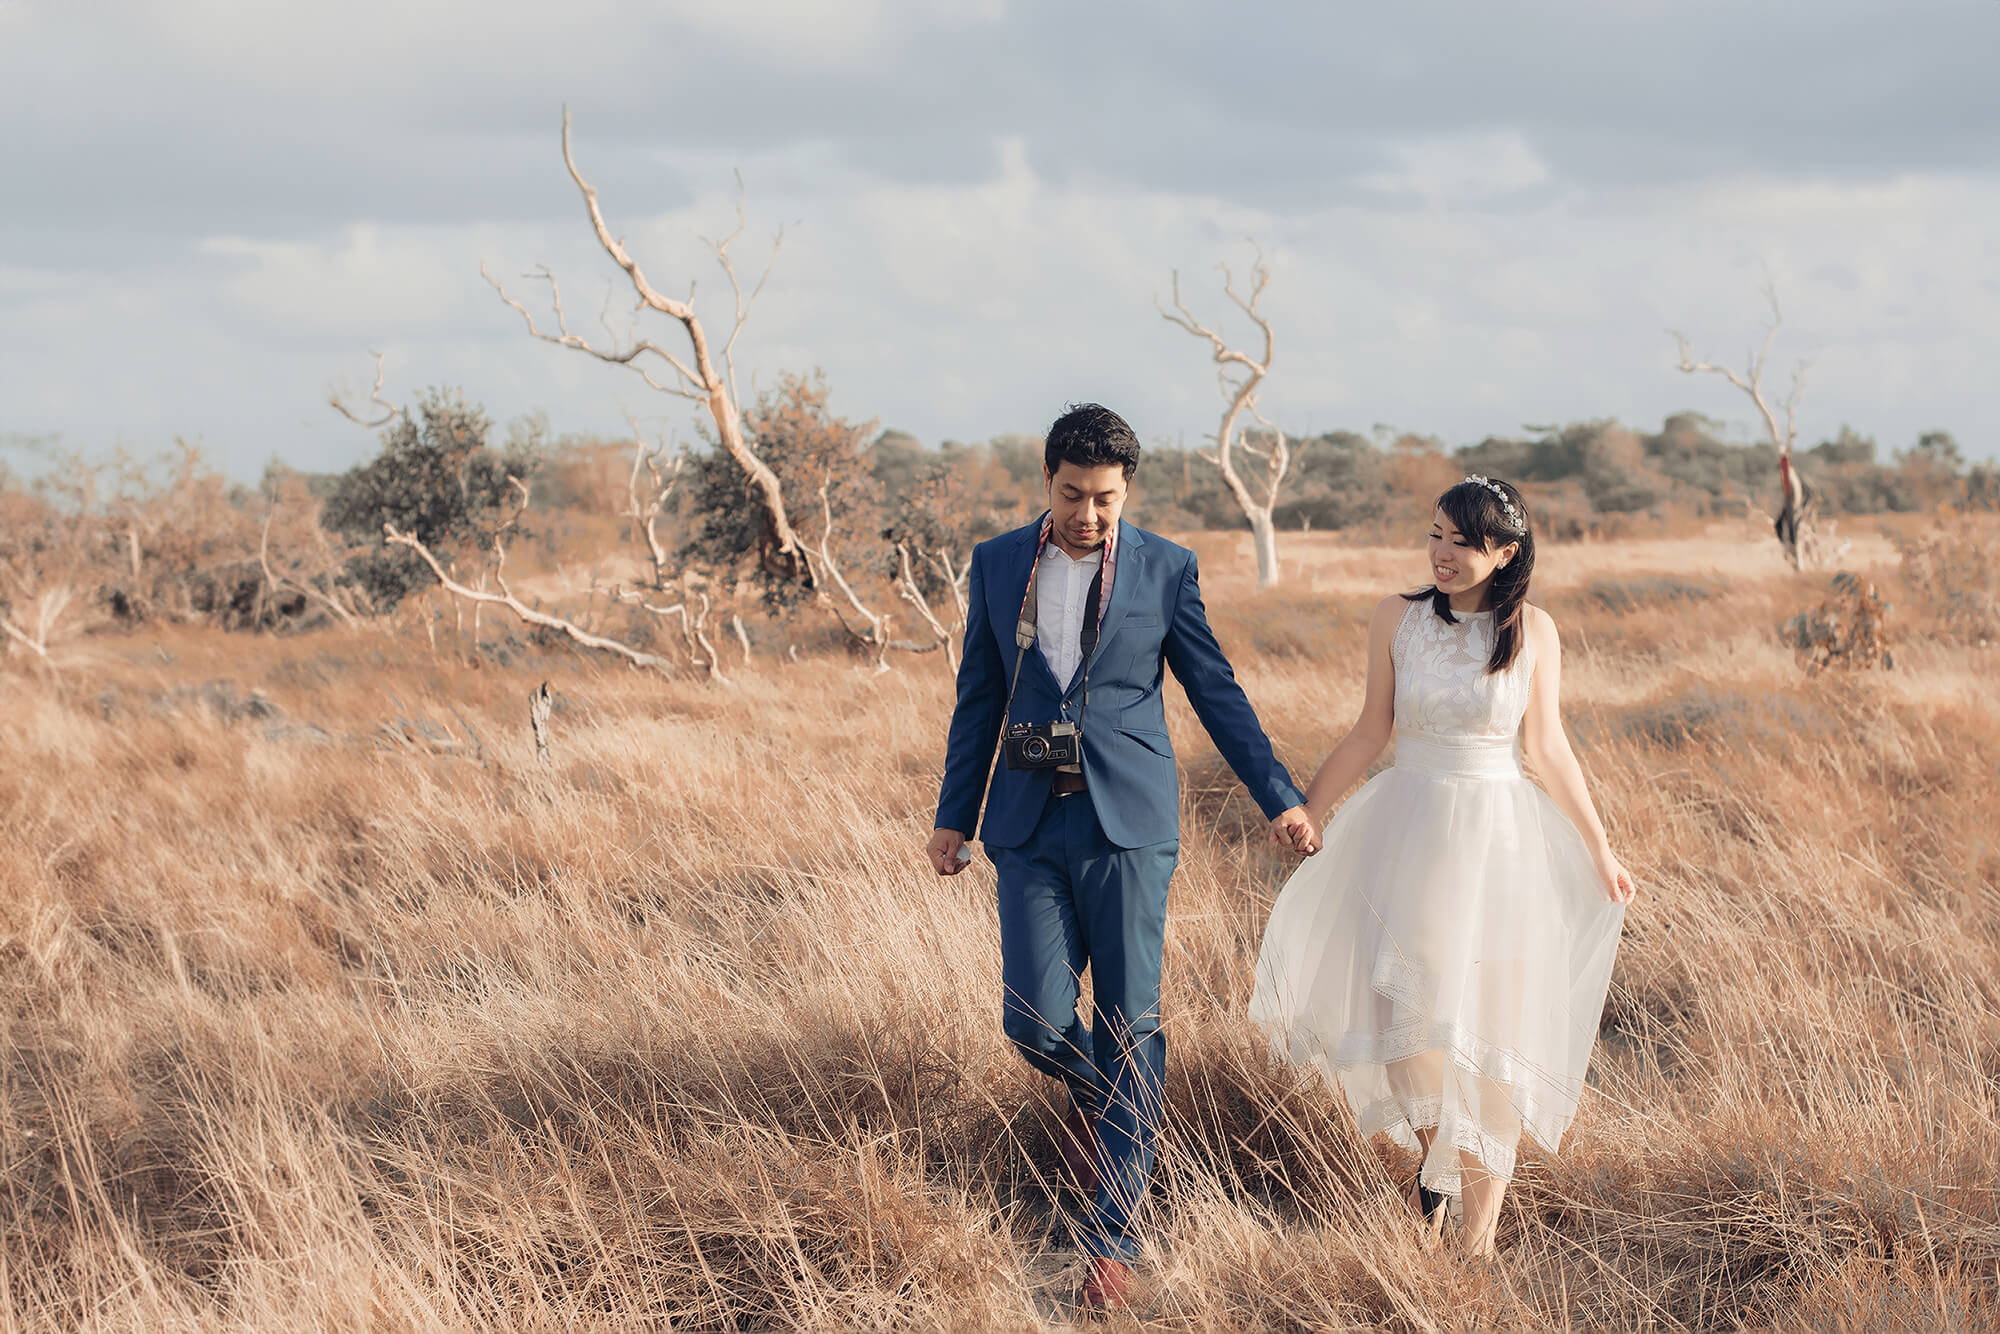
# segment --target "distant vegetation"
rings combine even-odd
[[[156,467],[62,459],[29,482],[0,468],[0,608],[14,645],[46,638],[63,621],[172,619],[257,629],[384,613],[436,579],[409,549],[383,545],[385,523],[415,536],[473,585],[485,576],[497,536],[534,566],[593,561],[638,539],[639,515],[655,505],[659,558],[648,594],[655,608],[674,588],[730,617],[832,608],[841,629],[864,652],[941,647],[955,635],[952,599],[963,594],[963,559],[971,544],[1036,514],[1043,504],[1040,439],[1019,433],[937,445],[835,415],[824,378],[787,377],[744,412],[743,434],[793,498],[793,521],[824,577],[812,586],[772,563],[743,469],[703,433],[678,454],[671,478],[641,496],[633,442],[556,434],[544,419],[517,421],[501,437],[481,407],[438,388],[386,420],[375,456],[339,474],[305,474],[275,460],[255,488],[231,482],[185,447]],[[1546,535],[1558,541],[1620,534],[1641,521],[1753,515],[1776,501],[1774,451],[1723,440],[1712,420],[1682,412],[1647,434],[1610,421],[1576,423],[1451,449],[1430,436],[1333,431],[1290,440],[1292,467],[1274,517],[1279,532],[1342,531],[1361,541],[1395,540],[1423,521],[1428,498],[1468,470],[1510,479],[1525,487]],[[1938,430],[1888,452],[1848,427],[1799,455],[1828,516],[2000,508],[2000,466],[1968,463],[1953,436]],[[1168,533],[1245,530],[1246,520],[1213,467],[1193,450],[1149,447],[1135,483],[1133,518]],[[831,577],[854,590],[837,605],[824,592]],[[702,660],[691,620],[682,626],[697,664]],[[921,621],[906,587],[926,600]]]

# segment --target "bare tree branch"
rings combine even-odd
[[[865,634],[853,628],[840,608],[822,584],[819,600],[830,609],[843,630],[858,643],[875,647],[877,654],[877,671],[888,671],[885,618],[870,611],[860,600],[846,579],[831,551],[830,541],[833,528],[829,492],[830,479],[822,479],[819,491],[823,522],[818,546],[819,568],[831,580],[853,611],[867,623],[868,629]]]
[[[675,451],[665,468],[659,460],[667,451],[666,440],[650,446],[639,437],[637,423],[632,421],[635,440],[633,462],[628,481],[628,509],[625,516],[632,519],[636,536],[643,540],[652,566],[654,587],[664,587],[668,556],[657,535],[657,522],[689,462],[685,449]],[[639,475],[643,466],[651,475],[651,487],[642,495]]]
[[[935,569],[951,593],[959,622],[963,623],[969,610],[968,601],[969,562],[962,565],[955,564],[952,553],[947,550],[935,553],[923,553],[924,557]]]
[[[712,680],[724,685],[731,684],[720,668],[719,655],[707,634],[707,621],[711,608],[710,596],[698,586],[697,576],[683,574],[681,581],[681,601],[666,606],[647,602],[643,589],[613,589],[613,597],[663,619],[678,619],[685,646],[694,665],[705,670]]]
[[[743,438],[740,405],[727,379],[717,371],[707,332],[689,301],[677,301],[658,290],[606,223],[596,190],[583,176],[572,151],[570,113],[563,109],[562,145],[565,164],[583,199],[599,244],[626,275],[642,304],[681,323],[689,340],[691,361],[672,360],[678,371],[687,379],[689,391],[705,400],[722,444],[746,474],[760,502],[766,527],[764,562],[773,572],[795,577],[812,587],[815,581],[811,557],[792,526],[778,478]]]
[[[74,597],[68,584],[59,584],[42,590],[35,600],[35,617],[32,631],[24,629],[9,615],[0,615],[0,630],[29,649],[46,662],[49,658],[49,638]]]
[[[376,359],[375,377],[368,402],[382,409],[382,415],[371,420],[363,419],[346,405],[343,395],[337,391],[329,391],[328,402],[333,408],[351,421],[366,428],[373,429],[386,425],[393,420],[397,410],[380,396],[384,380],[384,353],[370,348]]]
[[[763,273],[746,297],[728,252],[729,246],[747,230],[746,207],[746,189],[740,170],[735,173],[738,195],[735,227],[720,243],[707,241],[730,285],[734,302],[734,323],[721,352],[729,394],[740,409],[741,403],[733,358],[733,349],[746,323],[751,309],[772,274],[786,231],[781,225],[773,240],[770,258]]]
[[[1263,416],[1252,401],[1247,407],[1252,416],[1266,430],[1265,443],[1253,442],[1247,433],[1243,441],[1244,450],[1265,463],[1265,490],[1263,505],[1267,512],[1275,508],[1281,487],[1288,474],[1292,459],[1288,437],[1282,429]]]
[[[496,593],[470,587],[452,577],[425,544],[412,534],[401,531],[391,523],[384,523],[385,541],[412,549],[429,566],[442,587],[453,596],[472,602],[506,606],[523,623],[561,632],[583,646],[618,654],[636,666],[671,673],[675,665],[668,659],[638,650],[622,643],[584,630],[570,621],[538,611],[524,603],[512,593],[504,578],[496,573],[495,580],[501,591]],[[495,537],[496,556],[504,560],[504,549]]]
[[[269,539],[271,526],[280,505],[274,499],[262,525],[259,548],[259,561],[267,587],[292,590],[311,600],[318,602],[332,612],[350,629],[361,629],[360,621],[351,611],[330,595],[312,586],[309,581],[297,581],[278,575],[271,565],[269,555]]]
[[[949,631],[932,610],[914,572],[911,553],[907,543],[897,542],[896,547],[898,558],[897,592],[903,600],[911,605],[938,640],[948,645],[950,637]]]
[[[523,303],[508,294],[502,282],[493,276],[482,260],[481,275],[506,304],[520,313],[530,335],[542,341],[580,351],[607,363],[626,366],[639,374],[652,389],[700,402],[706,401],[707,395],[692,370],[666,349],[649,340],[639,339],[623,349],[601,349],[568,330],[557,279],[545,266],[527,276],[543,279],[550,285],[552,310],[557,323],[557,333],[550,333],[538,327],[532,314]],[[649,353],[666,362],[677,375],[676,383],[669,385],[655,379],[648,368],[637,361],[640,356]]]

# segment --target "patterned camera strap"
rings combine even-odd
[[[1040,562],[1053,524],[1045,521],[1034,561],[1031,565],[1016,628],[1017,654],[1002,723],[1003,729],[1009,722],[1025,653],[1037,643],[1039,604],[1038,579]],[[1079,718],[1087,707],[1090,660],[1100,637],[1105,585],[1112,563],[1112,541],[1108,536],[1098,549],[1102,557],[1087,594],[1082,626],[1079,638],[1083,675]]]

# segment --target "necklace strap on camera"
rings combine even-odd
[[[1101,634],[1100,614],[1104,568],[1105,563],[1101,560],[1087,595],[1080,637],[1082,679],[1080,692],[1081,698],[1078,713],[1079,723],[1088,706],[1088,687],[1091,662]],[[1106,552],[1106,547],[1099,547],[1101,555]]]
[[[1009,721],[1026,651],[1037,643],[1038,633],[1039,599],[1038,581],[1039,566],[1047,541],[1046,537],[1039,545],[1029,571],[1015,633],[1017,653],[1002,721],[1003,729]],[[1100,561],[1087,594],[1080,640],[1082,656],[1082,706],[1087,707],[1090,661],[1101,634],[1101,604],[1105,565],[1109,555],[1110,542],[1108,538],[1098,546]]]

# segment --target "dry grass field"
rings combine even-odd
[[[1032,1329],[1064,1324],[1078,1264],[1064,1242],[1044,1086],[1002,1046],[990,866],[944,883],[923,862],[951,695],[942,661],[918,658],[881,677],[834,659],[753,663],[730,689],[646,675],[530,643],[472,656],[442,639],[333,631],[281,638],[170,630],[66,642],[57,675],[0,664],[0,969],[8,1036],[0,1103],[0,1312],[10,1330],[823,1328]],[[1269,1066],[1244,1016],[1260,925],[1286,868],[1175,691],[1187,830],[1166,962],[1170,1114],[1136,1321],[1168,1329],[1983,1329],[2000,1321],[2000,650],[1933,634],[1919,605],[1900,606],[1894,671],[1802,673],[1776,627],[1824,596],[1828,576],[1788,574],[1770,540],[1722,533],[1545,549],[1539,595],[1566,632],[1566,715],[1618,848],[1639,879],[1586,1101],[1560,1157],[1525,1156],[1492,1265],[1425,1248],[1397,1198],[1409,1165],[1386,1143],[1364,1144],[1321,1086]],[[1420,554],[1287,538],[1288,588],[1259,596],[1227,536],[1198,537],[1213,621],[1288,764],[1308,773],[1357,709],[1367,606],[1421,576]],[[556,690],[552,765],[535,763],[525,696],[543,678]],[[1901,598],[1891,543],[1859,534],[1846,560]]]

